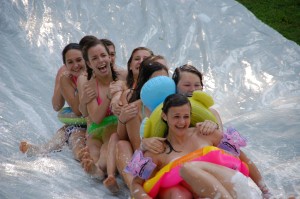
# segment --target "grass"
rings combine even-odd
[[[293,41],[300,45],[300,0],[236,0],[240,3],[253,13],[255,16],[263,22],[279,32],[281,34],[288,39]]]

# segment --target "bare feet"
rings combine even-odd
[[[111,192],[115,194],[116,193],[119,191],[119,187],[115,177],[110,175],[110,176],[107,177],[103,182],[104,186]]]
[[[78,156],[79,161],[80,161],[85,157],[83,156],[87,156],[85,154],[89,153],[88,147],[87,146],[85,147],[79,151]]]
[[[25,141],[21,141],[19,147],[19,148],[22,153],[26,153],[30,146],[30,144]]]
[[[90,153],[84,153],[82,158],[81,163],[82,166],[86,172],[92,175],[92,177],[94,177],[100,180],[103,180],[105,176],[104,172],[95,164],[89,154]]]
[[[30,157],[31,156],[37,155],[37,154],[41,153],[40,149],[39,147],[28,143],[29,142],[23,141],[21,142],[20,143],[19,148],[22,153],[26,153],[26,155]]]

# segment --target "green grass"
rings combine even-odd
[[[255,15],[259,19],[263,22],[279,32],[281,34],[288,39],[293,41],[300,45],[300,0],[236,0],[243,5]]]

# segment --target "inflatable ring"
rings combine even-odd
[[[148,180],[142,185],[146,193],[153,198],[158,194],[160,188],[166,188],[174,186],[178,184],[183,180],[179,173],[181,165],[186,162],[195,161],[201,161],[208,162],[220,165],[239,171],[248,177],[249,175],[249,169],[247,164],[243,162],[238,158],[234,156],[229,154],[223,150],[213,146],[207,146],[197,150],[171,162],[158,171],[155,176]]]
[[[209,95],[206,93],[202,91],[194,91],[193,96],[189,98],[192,108],[191,122],[191,126],[195,126],[197,122],[202,122],[206,120],[210,120],[217,123],[217,120],[213,114],[208,108],[214,104],[213,98]],[[151,114],[149,118],[144,118],[140,127],[140,134],[141,136],[146,138],[151,137],[163,137],[165,131],[166,131],[167,127],[166,123],[161,119],[161,116],[163,103],[161,103],[161,104],[157,106]]]
[[[59,111],[57,116],[60,122],[65,123],[63,124],[74,125],[86,125],[86,119],[84,117],[80,117],[75,114],[70,107],[64,107]]]
[[[98,124],[94,123],[93,123],[88,127],[87,131],[89,135],[93,135],[93,138],[97,139],[101,139],[103,134],[106,130],[112,130],[116,131],[117,123],[118,125],[118,120],[116,116],[115,115],[111,115],[106,117],[102,120],[102,122]]]

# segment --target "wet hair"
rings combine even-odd
[[[191,104],[189,100],[186,96],[181,94],[175,93],[170,95],[164,100],[162,110],[163,113],[167,114],[170,108],[173,107],[177,107],[187,104],[190,106],[191,109]],[[177,152],[181,152],[180,151],[176,151],[168,140],[166,138],[165,143],[169,146],[169,152],[166,153],[169,154],[173,151]],[[165,132],[163,137],[165,138],[167,137],[168,133],[168,128]],[[166,122],[165,120],[164,122]]]
[[[82,50],[86,43],[88,43],[90,41],[95,40],[99,39],[98,38],[92,35],[88,35],[84,36],[79,42],[79,44]],[[85,60],[85,63],[86,69],[89,79],[91,78],[91,75],[93,71],[92,68],[90,68],[87,64]]]
[[[103,38],[104,39],[100,39],[100,41],[101,41],[107,46],[113,46],[115,50],[115,45],[114,44],[111,40]]]
[[[176,68],[173,74],[172,78],[174,81],[176,85],[177,85],[181,77],[180,78],[180,73],[183,72],[187,72],[192,73],[198,76],[199,77],[201,86],[203,87],[203,76],[201,72],[195,67],[194,66],[189,64],[186,64]]]
[[[134,79],[132,70],[130,70],[130,65],[132,61],[134,53],[139,50],[145,50],[149,52],[152,57],[154,55],[153,51],[152,51],[149,49],[145,47],[138,47],[136,48],[132,51],[132,52],[130,57],[127,63],[127,69],[128,73],[126,79],[126,83],[128,88],[132,88],[134,83]]]
[[[65,46],[62,52],[62,55],[63,63],[66,64],[66,54],[68,51],[73,49],[81,51],[80,45],[77,43],[69,43],[69,44]]]
[[[108,55],[109,55],[109,51],[107,47],[103,42],[98,39],[94,40],[94,39],[86,42],[82,49],[83,55],[84,58],[87,63],[89,61],[88,56],[88,50],[91,48],[96,46],[97,45],[102,45],[105,49]],[[112,74],[113,81],[116,81],[118,76],[118,74],[114,69],[111,63],[110,62],[110,66]],[[88,80],[90,80],[92,76],[92,69],[88,66],[87,65]]]
[[[98,38],[92,35],[87,35],[83,37],[79,42],[80,47],[83,48],[85,44],[89,42],[90,41],[95,40],[99,39]]]
[[[151,62],[155,62],[160,59],[166,60],[165,59],[162,55],[153,55],[151,56],[150,56],[149,60],[153,61]]]
[[[153,73],[157,71],[165,70],[168,74],[168,68],[164,65],[158,62],[152,60],[152,56],[148,57],[141,63],[141,65],[140,70],[137,82],[137,85],[135,89],[132,89],[132,94],[129,100],[129,103],[133,102],[139,99],[140,99],[140,93],[143,86],[150,78]]]

